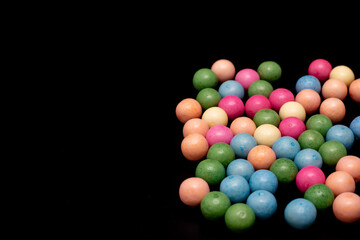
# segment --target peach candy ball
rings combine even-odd
[[[195,177],[190,177],[192,178],[185,179],[181,184],[179,190],[179,194],[181,201],[185,204],[189,206],[196,206],[200,205],[201,201],[210,190],[209,186],[207,182],[201,178]]]
[[[354,179],[356,183],[360,182],[360,159],[359,157],[348,155],[350,156],[345,156],[340,159],[336,165],[336,171],[344,171],[350,174]]]
[[[333,203],[333,212],[336,218],[341,221],[347,223],[351,223],[356,221],[360,219],[360,198],[357,194],[349,192],[345,192],[336,197]]]
[[[324,84],[322,88],[322,95],[324,98],[325,99],[333,97],[333,98],[337,98],[341,100],[344,100],[347,95],[348,91],[348,89],[346,85],[343,81],[336,79],[328,79]]]
[[[360,78],[352,82],[349,88],[349,94],[352,99],[356,102],[360,103]]]
[[[344,192],[354,192],[355,190],[355,182],[353,178],[349,173],[342,171],[337,171],[332,173],[326,178],[325,185],[327,186],[331,189],[334,194],[334,196],[336,196]]]
[[[201,159],[205,157],[208,151],[209,147],[208,143],[206,139],[203,135],[196,133],[188,135],[184,138],[181,144],[181,150],[185,158],[192,161],[196,161]]]
[[[340,99],[336,98],[328,98],[323,101],[320,106],[320,114],[327,116],[332,122],[334,124],[339,122],[345,117],[346,109],[344,104]]]
[[[218,60],[212,65],[211,70],[217,75],[218,79],[219,82],[221,83],[228,80],[233,80],[235,75],[235,67],[231,61],[225,59],[222,59]]]
[[[256,129],[256,125],[253,120],[247,117],[239,117],[235,119],[234,119],[230,126],[230,128],[234,135],[241,133],[247,133],[251,135],[253,135]]]
[[[306,114],[311,114],[315,113],[318,109],[320,105],[321,101],[321,98],[319,94],[315,91],[311,89],[303,89],[296,95],[295,100],[297,102],[301,104],[304,108],[306,112]]]
[[[204,136],[206,136],[206,134],[209,129],[209,127],[207,123],[203,120],[199,118],[194,118],[189,120],[184,124],[183,129],[183,136],[185,137],[189,135],[194,133],[198,133]]]
[[[179,103],[178,104],[176,108],[176,115],[177,117],[182,123],[186,123],[189,119],[195,118],[199,118],[200,117],[202,113],[202,109],[200,103],[198,102],[194,99],[190,98],[186,98]]]

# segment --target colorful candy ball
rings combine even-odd
[[[222,125],[226,126],[228,123],[228,117],[226,113],[222,108],[216,107],[211,107],[204,112],[201,118],[203,120],[210,126],[208,127],[212,127],[216,125]]]
[[[236,156],[242,158],[246,159],[247,158],[250,151],[251,150],[256,146],[257,146],[257,143],[254,137],[247,133],[241,133],[236,135],[231,139],[230,145],[234,151]]]
[[[325,176],[321,169],[317,167],[313,166],[308,166],[303,168],[298,172],[298,173],[296,177],[296,185],[301,192],[305,193],[308,188],[316,184],[324,184],[325,182]]]
[[[243,115],[245,108],[243,101],[238,97],[233,95],[228,95],[230,96],[226,96],[219,101],[218,107],[222,108],[227,114],[229,119],[232,120]]]
[[[247,205],[243,203],[236,203],[229,207],[225,214],[225,218],[224,216],[226,227],[233,232],[243,232],[249,229],[254,225],[255,221],[256,218],[253,210]]]
[[[243,86],[238,82],[234,80],[229,80],[227,81],[222,83],[219,88],[218,91],[222,98],[226,96],[233,95],[238,97],[243,100],[245,93]]]
[[[276,140],[277,140],[281,137],[281,133],[279,129],[275,126],[271,124],[263,124],[256,129],[254,133],[254,137],[258,144],[263,145],[265,145],[269,147],[273,147],[272,146]]]
[[[355,78],[355,76],[353,72],[349,67],[342,65],[334,67],[330,73],[329,78],[334,79],[338,79],[342,81],[349,87],[351,83]]]
[[[219,183],[224,179],[225,175],[225,169],[224,167],[219,161],[211,159],[205,159],[200,162],[196,168],[195,172],[195,176],[203,179],[210,185],[218,184]]]
[[[283,104],[287,102],[294,101],[295,99],[293,94],[290,90],[283,88],[278,88],[271,93],[269,97],[269,100],[273,109],[278,112]]]
[[[271,105],[269,101],[265,96],[261,95],[254,95],[247,100],[245,104],[245,111],[248,117],[253,118],[254,116],[259,110],[264,109],[270,109],[271,107]]]
[[[258,73],[260,77],[260,79],[266,80],[270,82],[273,82],[279,80],[282,74],[282,70],[279,64],[273,61],[265,61],[260,64],[257,70]]]
[[[350,156],[345,156],[340,159],[336,165],[336,171],[343,171],[348,173],[353,177],[355,182],[357,183],[360,182],[360,158],[356,156],[354,156],[348,155]]]
[[[179,120],[183,123],[185,123],[189,120],[193,118],[200,118],[202,113],[202,109],[200,103],[196,101],[197,100],[190,98],[189,98],[182,100],[176,107],[176,115]]]
[[[353,132],[356,138],[360,139],[360,116],[358,116],[352,120],[350,124],[350,128]]]
[[[338,171],[331,173],[326,179],[326,180],[325,184],[331,189],[335,196],[336,196],[344,192],[354,192],[355,190],[355,182],[352,176],[348,173],[344,171]]]
[[[356,102],[360,103],[360,79],[356,79],[356,80],[352,82],[349,88],[349,94],[352,99]]]
[[[334,124],[339,122],[344,119],[346,111],[346,108],[344,104],[340,99],[336,98],[328,98],[323,101],[320,106],[320,114],[327,116],[332,122]]]
[[[235,153],[230,145],[220,142],[211,146],[208,151],[207,156],[208,159],[213,159],[219,161],[225,167],[227,167],[235,158]]]
[[[239,175],[243,177],[244,177],[248,182],[251,176],[255,171],[251,163],[244,159],[236,159],[229,164],[226,170],[226,172],[227,176],[234,175]]]
[[[245,91],[247,91],[251,84],[256,81],[259,80],[260,80],[260,78],[258,74],[255,70],[247,68],[245,69],[243,69],[238,72],[235,77],[235,81],[239,82],[243,87]]]
[[[288,136],[283,136],[285,137],[280,137],[280,138],[276,140],[272,146],[272,148],[275,153],[277,158],[287,158],[293,160],[297,154],[300,150],[300,145],[297,140],[293,138]]]
[[[205,196],[207,194],[211,191],[207,182],[201,178],[193,177],[190,178],[186,179],[182,182],[180,186],[179,191],[180,200],[185,204],[189,206],[199,206],[202,200]]]
[[[233,134],[231,130],[227,127],[223,125],[215,125],[209,129],[206,135],[206,139],[208,142],[209,146],[211,146],[217,143],[222,142],[228,144],[230,144],[231,139],[233,138]]]
[[[232,62],[226,59],[219,59],[221,60],[217,60],[211,67],[211,70],[216,74],[217,78],[220,83],[233,79],[235,75],[235,67]]]
[[[235,119],[234,119],[231,124],[230,127],[234,135],[241,133],[247,133],[251,135],[253,135],[256,129],[256,125],[253,120],[247,117],[239,117]]]
[[[307,75],[300,77],[297,81],[295,86],[296,90],[297,94],[298,93],[302,90],[307,89],[311,89],[317,92],[318,93],[320,93],[321,89],[321,85],[319,80],[315,77],[310,75]]]
[[[216,220],[223,217],[225,214],[227,210],[231,205],[231,202],[228,197],[224,194],[218,191],[211,191],[202,199],[200,207],[202,214],[206,219],[211,220]]]
[[[206,68],[201,68],[203,69],[200,69],[194,74],[193,79],[193,86],[199,91],[205,88],[214,88],[216,87],[218,83],[218,79],[215,73],[210,69]]]
[[[257,127],[258,127],[263,124],[271,124],[277,127],[279,126],[280,120],[278,113],[271,109],[261,109],[263,110],[259,110],[254,116],[253,120]]]
[[[277,203],[276,199],[273,194],[268,191],[264,190],[257,190],[250,194],[246,202],[247,205],[251,207],[251,208],[254,212],[256,217],[260,219],[267,219],[271,217],[276,211],[277,207]]]
[[[334,140],[330,140],[321,145],[321,146],[318,150],[322,158],[323,162],[327,165],[332,166],[336,165],[339,160],[343,157],[347,155],[347,151],[345,147],[342,143],[339,142]]]
[[[206,110],[207,109],[218,105],[221,99],[221,97],[220,95],[215,89],[211,88],[203,88],[202,91],[201,89],[197,95],[196,99],[200,104],[202,108],[202,109]]]
[[[327,60],[323,59],[316,59],[310,63],[308,70],[308,74],[313,76],[317,78],[320,82],[324,82],[325,80],[329,79],[330,71],[331,73],[332,67],[331,65]]]
[[[352,147],[355,140],[354,134],[353,133],[351,129],[344,125],[339,124],[331,127],[328,131],[326,135],[326,141],[334,140],[339,142],[343,144],[347,150],[350,150]]]
[[[207,131],[208,133],[209,128],[208,124],[203,120],[199,118],[194,118],[189,120],[184,124],[183,129],[183,136],[185,137],[191,134],[196,133],[206,136]]]
[[[313,149],[307,148],[308,149],[304,149],[298,152],[295,157],[294,162],[299,170],[305,167],[310,166],[315,166],[319,168],[321,168],[323,164],[322,158],[319,152]]]
[[[239,175],[232,175],[223,179],[220,184],[220,191],[228,196],[231,201],[232,202],[236,203],[243,202],[246,200],[250,193],[250,188],[248,183],[246,179],[243,177]]]
[[[189,135],[183,139],[181,145],[181,149],[182,153],[186,159],[193,161],[196,161],[201,159],[205,157],[208,151],[209,147],[208,143],[206,139],[203,135],[196,133]]]
[[[306,112],[306,114],[312,114],[316,112],[318,110],[321,103],[321,98],[319,94],[315,91],[311,89],[303,89],[296,95],[295,100],[297,102],[301,104],[304,108]]]
[[[249,185],[252,192],[256,191],[257,190],[265,190],[270,192],[274,195],[278,187],[278,181],[276,175],[272,172],[268,170],[256,170],[251,176],[249,180]]]
[[[315,130],[322,134],[322,136],[324,136],[325,137],[327,132],[333,125],[331,121],[327,116],[321,114],[317,114],[312,116],[307,120],[306,124],[306,128],[309,130]]]
[[[312,202],[316,208],[318,210],[322,210],[332,206],[332,204],[334,200],[334,195],[332,191],[329,187],[324,184],[315,184],[307,189],[304,195],[304,198]]]
[[[287,158],[279,158],[271,165],[270,170],[272,172],[275,174],[279,182],[284,183],[289,183],[295,180],[298,170],[294,162],[291,160]]]
[[[333,98],[337,98],[341,100],[344,100],[347,95],[348,91],[348,88],[344,82],[340,80],[336,79],[329,79],[323,84],[322,91],[322,95],[324,98],[325,99],[333,97]]]
[[[305,229],[311,226],[315,221],[317,216],[317,212],[316,208],[312,202],[303,198],[299,198],[292,200],[286,207],[284,211],[284,217],[287,223],[294,228],[299,229]]]
[[[268,98],[272,92],[273,91],[273,87],[272,86],[268,81],[262,80],[258,80],[254,82],[253,82],[248,89],[248,96],[250,97],[256,95],[262,95]]]
[[[298,141],[302,149],[310,148],[316,150],[317,150],[322,146],[325,141],[324,137],[318,131],[312,130],[306,130],[299,136]]]
[[[304,108],[300,103],[293,101],[283,104],[279,111],[279,115],[281,119],[284,119],[288,117],[296,117],[298,118],[304,122],[306,118],[306,112]]]
[[[265,145],[257,145],[251,149],[247,156],[248,161],[252,164],[255,170],[264,169],[269,169],[271,165],[276,159],[276,155],[274,151],[269,147]]]
[[[356,221],[360,219],[360,198],[357,194],[349,192],[344,192],[346,193],[342,193],[336,197],[333,203],[333,212],[336,218],[341,221],[347,223],[351,223]]]
[[[279,125],[279,129],[281,133],[282,136],[289,136],[295,138],[293,139],[298,139],[298,138],[306,129],[305,124],[303,121],[296,117],[287,117],[282,120]]]

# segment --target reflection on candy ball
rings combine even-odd
[[[354,156],[348,155],[350,156],[345,156],[340,159],[336,165],[336,171],[343,171],[349,173],[354,179],[356,183],[359,182],[360,182],[360,158],[356,156]]]
[[[221,60],[217,60],[211,67],[211,70],[215,73],[217,77],[219,82],[221,83],[225,81],[233,79],[235,75],[235,67],[232,62],[226,59],[219,59]]]
[[[344,192],[346,193],[342,193],[336,197],[333,203],[333,212],[336,218],[341,221],[347,223],[351,223],[356,221],[360,219],[360,198],[357,194],[349,192]]]
[[[330,74],[329,78],[334,79],[338,79],[342,81],[349,87],[351,83],[355,78],[353,71],[348,67],[343,65],[341,65],[332,69],[332,70],[330,73]]]
[[[185,204],[189,206],[196,206],[200,205],[201,202],[205,195],[209,193],[210,189],[208,183],[204,180],[200,178],[196,177],[190,177],[192,178],[185,179],[181,184],[179,190],[179,194],[181,201]]]
[[[325,99],[333,97],[333,98],[337,98],[341,100],[344,100],[347,95],[348,89],[348,88],[344,82],[340,80],[336,79],[328,79],[324,84],[322,88],[322,95],[324,98]]]
[[[202,109],[200,104],[196,100],[191,98],[188,98],[183,100],[177,105],[176,110],[176,115],[179,120],[183,123],[185,123],[190,119],[194,118],[198,118],[200,117],[202,113]]]
[[[283,119],[289,117],[296,117],[303,121],[304,122],[306,118],[306,112],[304,108],[300,103],[293,101],[292,102],[288,102],[282,105],[282,106],[279,111],[279,115],[281,119]]]
[[[267,146],[272,147],[272,146],[276,140],[277,140],[281,137],[281,133],[279,129],[275,126],[271,124],[263,124],[256,129],[254,133],[254,137],[258,144]]]
[[[270,102],[272,107],[275,111],[279,111],[282,105],[287,102],[294,101],[294,97],[293,93],[289,90],[284,88],[279,88],[275,90],[270,94],[269,99]]]
[[[204,120],[198,118],[194,118],[189,120],[184,124],[183,129],[183,136],[185,137],[189,135],[194,133],[198,133],[204,136],[206,136],[207,131],[209,130],[209,126],[208,125]]]
[[[212,107],[208,109],[203,113],[202,118],[209,126],[210,127],[214,126],[215,125],[222,125],[226,126],[228,122],[228,117],[226,113],[222,108],[216,107]]]
[[[239,82],[243,87],[245,91],[247,91],[251,84],[256,81],[259,80],[260,80],[260,78],[258,74],[255,70],[247,68],[245,69],[243,69],[238,72],[235,77],[235,81]]]
[[[332,67],[331,65],[327,60],[323,59],[317,59],[313,61],[312,61],[308,69],[308,74],[313,76],[317,78],[320,82],[322,82],[328,79],[329,79],[330,71],[331,73]]]
[[[311,89],[303,89],[305,90],[301,90],[297,95],[296,94],[295,101],[301,104],[304,108],[306,112],[306,114],[312,114],[318,110],[321,102],[321,98],[319,94],[315,91]]]
[[[338,171],[331,173],[327,178],[325,184],[331,189],[335,196],[336,196],[344,192],[354,192],[355,190],[355,182],[353,178],[349,173],[342,171]]]
[[[196,161],[201,159],[205,156],[206,156],[209,146],[207,141],[204,136],[200,134],[194,133],[195,134],[191,134],[184,138],[181,144],[181,150],[185,158],[192,161]]]
[[[230,126],[230,128],[232,131],[234,135],[241,133],[247,133],[251,135],[253,135],[256,129],[256,125],[253,120],[247,117],[241,117],[234,119]]]
[[[276,159],[276,155],[274,151],[269,147],[264,145],[257,145],[251,149],[247,157],[248,161],[253,165],[255,170],[262,169],[269,169],[271,165]]]
[[[340,122],[345,117],[346,109],[344,104],[340,99],[336,98],[328,98],[323,101],[320,106],[320,114],[327,116],[332,122],[333,124],[336,123]]]

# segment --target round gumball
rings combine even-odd
[[[327,60],[323,59],[316,59],[310,63],[308,70],[308,74],[313,76],[317,78],[320,82],[324,82],[325,80],[329,79],[330,71],[331,73],[332,67],[331,65]]]
[[[318,150],[322,145],[325,141],[323,136],[318,131],[312,130],[306,130],[299,136],[298,141],[302,149],[310,148],[316,150]]]
[[[223,179],[220,184],[220,191],[228,196],[231,201],[232,202],[236,203],[240,202],[244,202],[246,200],[250,193],[250,188],[248,183],[246,179],[243,177],[239,175],[232,175]]]
[[[242,158],[247,158],[250,151],[252,149],[256,146],[257,146],[257,143],[254,137],[247,133],[241,133],[236,135],[231,139],[230,145],[234,151],[236,156]]]
[[[235,119],[234,119],[231,124],[230,127],[234,135],[241,133],[247,133],[251,135],[253,135],[256,129],[256,125],[253,120],[247,117],[239,117]]]
[[[260,64],[257,70],[258,73],[261,79],[271,82],[277,81],[281,76],[282,72],[281,68],[279,64],[273,61],[265,61]]]
[[[360,139],[360,116],[357,116],[356,118],[352,120],[349,127],[350,127],[350,128],[353,132],[356,138]]]
[[[324,99],[331,98],[337,98],[341,100],[344,100],[347,95],[348,89],[348,88],[344,82],[340,80],[336,79],[329,79],[323,84],[322,91],[322,97],[323,95]]]
[[[336,218],[341,221],[347,223],[351,223],[356,221],[360,219],[360,198],[357,194],[349,192],[346,192],[341,194],[336,197],[333,203],[333,212]]]
[[[209,145],[210,146],[211,146],[217,143],[222,142],[228,144],[230,144],[231,139],[233,138],[233,134],[231,130],[227,127],[223,125],[215,125],[209,129],[206,135],[206,140],[208,141]]]
[[[262,95],[268,98],[273,90],[273,88],[271,84],[267,81],[263,80],[258,80],[254,82],[253,82],[248,89],[248,96],[250,97],[256,95]]]
[[[332,122],[333,124],[336,123],[340,122],[345,116],[346,110],[344,103],[339,99],[337,98],[328,98],[323,101],[320,106],[320,114],[327,116]]]
[[[279,111],[279,115],[281,119],[284,119],[288,117],[296,117],[303,121],[304,122],[306,118],[306,112],[304,108],[300,103],[294,101],[292,102],[288,102],[282,105],[282,106]]]
[[[235,67],[232,62],[226,59],[219,59],[221,60],[217,60],[211,67],[211,70],[215,73],[219,82],[221,83],[225,81],[233,79],[235,75]]]
[[[360,182],[360,158],[358,157],[349,155],[341,158],[336,165],[336,171],[343,171],[348,173],[353,177],[355,182],[357,183]]]
[[[344,125],[342,125],[338,124],[331,127],[328,131],[326,135],[326,141],[334,140],[339,142],[343,144],[347,150],[350,150],[352,147],[355,140],[355,139],[354,135],[351,129]]]
[[[355,190],[355,182],[353,178],[349,173],[342,171],[338,171],[331,173],[326,179],[326,180],[325,184],[331,189],[335,196],[345,192],[354,192]]]
[[[235,154],[233,150],[229,144],[223,143],[220,142],[215,144],[210,147],[207,154],[207,158],[219,161],[225,167],[227,167],[235,158]]]
[[[254,172],[255,171],[251,163],[244,159],[236,159],[229,164],[226,170],[226,172],[227,176],[234,175],[239,175],[243,177],[248,181],[249,181],[250,177]]]
[[[205,136],[209,129],[209,127],[207,123],[203,120],[199,118],[194,118],[189,120],[184,124],[183,129],[183,136],[185,137],[191,134],[197,133],[202,135]]]
[[[319,80],[315,77],[310,75],[307,75],[300,77],[297,81],[295,86],[297,94],[298,93],[305,89],[311,89],[317,92],[318,93],[320,93],[321,89],[321,85]]]
[[[176,110],[176,115],[179,120],[183,123],[185,123],[190,119],[194,118],[198,118],[200,117],[202,113],[202,109],[200,103],[196,101],[197,100],[190,98],[188,98],[183,100],[177,105]]]
[[[295,99],[293,94],[290,90],[283,88],[278,88],[271,93],[269,97],[269,100],[273,109],[278,112],[283,104],[287,102],[294,101]]]
[[[294,162],[299,170],[305,167],[310,166],[315,166],[319,168],[321,168],[323,163],[322,158],[319,152],[313,149],[307,148],[308,149],[304,149],[298,152],[295,157]]]
[[[360,103],[360,79],[355,79],[357,80],[353,81],[349,87],[349,94],[352,99],[356,102]]]
[[[279,182],[284,183],[289,183],[295,180],[298,170],[294,162],[291,160],[287,158],[279,158],[271,165],[270,170],[272,172],[275,174]]]
[[[318,110],[321,103],[321,98],[319,94],[315,91],[311,89],[303,89],[305,90],[301,90],[297,95],[296,94],[295,101],[301,104],[304,108],[306,112],[306,114],[312,114],[316,112]]]
[[[278,114],[278,113],[271,109],[261,109],[263,110],[259,110],[254,116],[253,120],[257,127],[258,127],[263,124],[271,124],[277,127],[279,127],[278,126],[280,122],[280,118]]]
[[[227,228],[233,232],[243,232],[249,229],[254,225],[256,217],[252,209],[247,205],[243,203],[238,203],[231,206],[230,206],[226,212],[224,217]]]
[[[265,190],[270,192],[274,194],[276,191],[278,187],[278,181],[276,175],[272,172],[268,170],[256,170],[251,176],[249,180],[249,185],[252,192],[253,192],[257,190]]]
[[[321,169],[317,167],[313,166],[309,166],[302,168],[298,173],[296,177],[296,184],[299,190],[303,193],[305,193],[308,188],[316,184],[324,184],[325,182],[325,176]]]
[[[259,110],[264,109],[270,109],[271,107],[271,105],[269,101],[265,96],[261,95],[254,95],[247,100],[245,104],[245,111],[248,117],[253,118],[254,116]]]
[[[203,69],[200,69],[194,74],[193,79],[193,86],[199,91],[205,88],[214,88],[216,87],[218,83],[218,79],[215,73],[210,69],[206,68],[201,68]]]
[[[207,153],[209,148],[208,142],[204,136],[200,134],[195,133],[189,135],[183,139],[181,145],[181,149],[182,153],[186,159],[193,161],[196,161],[201,159],[206,156]]]
[[[195,176],[203,179],[210,185],[218,184],[219,183],[224,179],[225,175],[225,169],[224,167],[219,161],[210,159],[205,159],[200,162],[196,168],[195,172]]]
[[[257,190],[250,194],[246,202],[247,205],[251,207],[255,214],[255,216],[261,219],[267,219],[271,217],[276,211],[277,207],[277,203],[276,199],[273,194],[265,190]]]
[[[304,198],[312,202],[318,211],[319,210],[323,210],[329,207],[331,207],[334,200],[334,195],[330,188],[324,184],[315,184],[307,189],[304,195]]]
[[[197,95],[196,100],[200,103],[201,107],[205,110],[212,107],[217,106],[221,99],[221,97],[220,95],[215,89],[211,88],[203,88],[202,91],[201,89]]]
[[[355,76],[353,72],[349,67],[342,65],[341,65],[332,69],[332,70],[330,73],[329,78],[334,79],[338,79],[342,81],[349,87],[351,83],[355,78]]]
[[[201,178],[193,177],[190,178],[186,179],[182,182],[180,186],[179,191],[180,200],[185,204],[189,206],[199,206],[202,200],[205,196],[207,194],[211,191],[207,182]]]
[[[256,146],[252,148],[248,154],[247,158],[250,163],[252,164],[255,170],[262,169],[269,169],[271,165],[276,159],[276,155],[274,151],[269,147],[264,145],[254,145]]]
[[[219,88],[218,91],[220,95],[222,98],[226,96],[233,95],[238,97],[243,100],[245,93],[243,86],[238,82],[234,80],[229,80],[227,81],[222,83]]]
[[[232,120],[236,118],[241,116],[244,112],[245,107],[244,106],[243,102],[239,97],[232,95],[228,95],[230,96],[226,96],[219,101],[218,107],[222,108],[227,114],[229,119]]]
[[[279,125],[279,129],[281,133],[282,136],[288,136],[292,137],[296,139],[306,130],[305,124],[303,121],[296,117],[287,117],[282,120]]]
[[[228,117],[226,113],[222,108],[216,107],[211,107],[204,112],[201,119],[205,121],[209,126],[210,127],[212,127],[216,125],[222,125],[226,126],[228,122]]]
[[[285,137],[280,137],[280,138],[276,140],[272,146],[272,148],[275,153],[277,158],[287,158],[293,160],[297,154],[300,150],[300,145],[297,140],[293,138],[288,136],[283,136]]]
[[[339,142],[334,140],[330,140],[321,145],[321,146],[318,150],[322,158],[323,162],[327,165],[332,166],[336,165],[339,160],[343,157],[347,155],[347,151],[345,147],[342,143]]]
[[[316,208],[313,203],[308,200],[302,198],[298,198],[293,200],[292,200],[286,207],[284,211],[284,217],[287,223],[294,228],[299,229],[305,229],[309,227],[315,222],[317,214],[317,212]]]
[[[277,140],[281,137],[281,133],[279,129],[275,126],[271,124],[263,124],[256,129],[254,133],[254,137],[258,144],[267,146],[272,147],[272,146],[276,140]]]
[[[239,82],[243,87],[245,91],[247,91],[251,84],[256,81],[259,80],[260,80],[260,78],[258,74],[255,70],[247,68],[245,69],[243,69],[238,72],[235,77],[235,81]]]
[[[324,136],[325,137],[327,132],[333,125],[331,121],[327,116],[321,114],[317,114],[312,116],[307,120],[306,125],[306,129],[311,130],[315,130],[322,134],[322,136]]]
[[[228,197],[224,194],[218,191],[214,191],[210,192],[203,198],[201,202],[200,207],[202,214],[206,219],[211,220],[216,220],[224,216],[227,210],[231,205],[231,202]]]

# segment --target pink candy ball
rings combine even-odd
[[[298,188],[301,192],[305,193],[308,188],[316,184],[325,184],[325,175],[321,169],[317,167],[313,166],[308,166],[303,168],[298,172],[298,173],[296,177],[296,184]]]
[[[293,94],[290,90],[283,88],[278,88],[271,93],[269,97],[269,100],[273,109],[278,112],[283,104],[290,101],[294,101],[294,99],[295,99]]]
[[[247,100],[245,104],[245,111],[248,117],[253,118],[256,113],[257,112],[262,109],[271,109],[271,104],[270,102],[265,96],[261,95],[254,95]]]
[[[308,70],[308,74],[313,76],[317,78],[320,82],[324,82],[325,80],[329,79],[330,71],[331,73],[332,68],[331,64],[326,60],[322,59],[317,59],[310,63]]]
[[[232,120],[244,114],[244,104],[242,100],[238,97],[233,95],[228,95],[221,99],[218,105],[218,107],[222,108],[227,114],[229,119]]]
[[[281,133],[282,136],[288,136],[298,139],[298,138],[301,134],[303,132],[306,130],[306,126],[304,122],[298,118],[296,117],[287,117],[282,120],[279,125],[279,129]]]
[[[230,144],[231,139],[233,138],[233,134],[231,130],[227,127],[222,125],[215,125],[209,129],[206,135],[206,139],[210,147],[211,146],[214,144],[221,142],[228,144]]]
[[[251,84],[256,81],[259,80],[260,80],[260,78],[258,74],[255,70],[247,68],[245,69],[243,69],[238,72],[235,77],[235,81],[239,82],[243,87],[245,91],[247,91]]]

